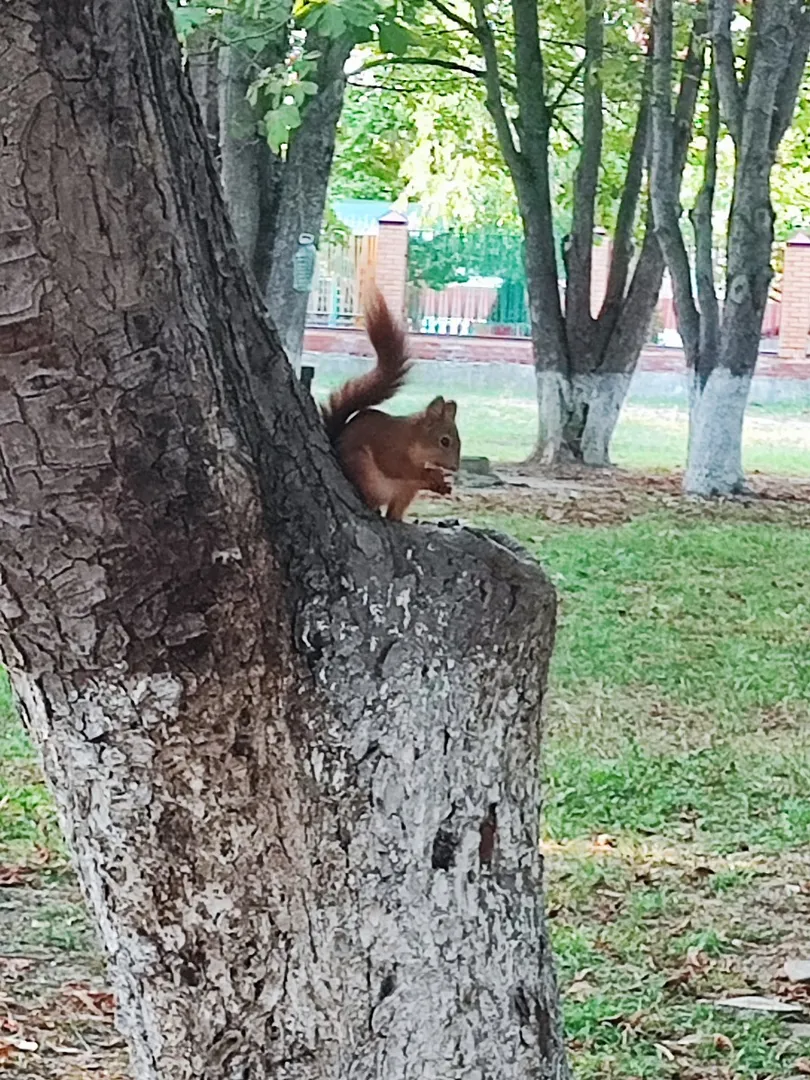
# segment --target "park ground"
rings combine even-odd
[[[810,957],[810,416],[795,407],[753,410],[746,429],[746,460],[759,498],[708,505],[682,498],[674,470],[682,465],[686,430],[682,409],[648,404],[629,406],[618,433],[615,456],[625,471],[550,480],[504,468],[505,486],[418,504],[418,518],[453,517],[494,527],[517,537],[539,560],[559,590],[560,622],[547,703],[543,836],[550,926],[565,1000],[566,1030],[577,1080],[772,1080],[810,1075],[810,988],[782,977],[785,960]],[[6,690],[0,697],[0,1067],[6,1075],[54,1080],[109,1080],[126,1075],[124,1049],[115,1032],[101,964],[67,861],[49,797]],[[528,402],[460,395],[465,452],[514,461],[530,450],[535,416]],[[774,1016],[733,1013],[716,1002],[738,994],[767,994],[807,1009],[795,1023]]]

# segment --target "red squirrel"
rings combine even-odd
[[[452,490],[443,473],[458,471],[460,460],[460,440],[455,421],[457,404],[438,396],[421,412],[405,416],[392,416],[373,407],[391,398],[402,385],[410,367],[404,328],[395,321],[382,295],[375,289],[370,295],[365,312],[366,330],[377,357],[375,369],[349,381],[331,395],[323,411],[326,426],[345,473],[358,489],[371,510],[387,507],[387,519],[400,521],[420,489],[448,495]]]

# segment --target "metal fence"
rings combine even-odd
[[[411,329],[423,333],[511,336],[529,336],[529,327],[522,237],[507,233],[447,231],[426,231],[411,234],[409,244],[409,265],[408,312]]]

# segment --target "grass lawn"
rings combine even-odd
[[[639,504],[617,525],[595,504],[591,528],[549,520],[548,505],[500,497],[461,497],[459,513],[516,535],[545,566],[560,592],[560,630],[552,668],[544,762],[545,784],[544,833],[550,925],[565,997],[565,1018],[575,1075],[580,1080],[639,1080],[661,1076],[694,1080],[773,1080],[803,1075],[810,1069],[810,1042],[791,1034],[788,1024],[767,1017],[735,1016],[711,1004],[726,993],[776,993],[810,1003],[810,994],[778,980],[781,964],[790,956],[810,957],[810,508],[785,504],[704,509],[679,499]],[[59,871],[63,854],[51,808],[6,695],[0,706],[0,863],[41,865],[46,851],[54,852],[51,877],[38,870],[37,918],[13,918],[4,897],[20,890],[0,889],[0,952],[83,958],[88,948],[82,913]],[[434,502],[427,514],[447,513]]]

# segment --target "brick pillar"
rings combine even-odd
[[[406,316],[406,296],[408,265],[408,217],[392,209],[379,220],[377,246],[375,279],[378,287],[393,314],[401,319]]]
[[[810,330],[810,235],[799,231],[787,244],[785,249],[780,316],[779,357],[787,359],[805,359],[807,352],[807,341]]]
[[[592,318],[598,317],[605,297],[612,254],[612,242],[603,228],[596,228],[594,232],[594,242],[592,250],[591,287],[590,305]]]

